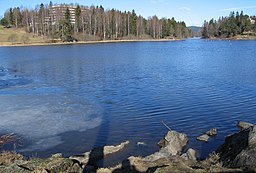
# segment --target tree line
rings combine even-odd
[[[141,15],[137,15],[135,11],[124,11],[124,12],[114,9],[106,10],[101,6],[91,6],[89,7],[71,4],[57,4],[53,5],[52,1],[48,4],[43,4],[37,5],[34,9],[30,9],[22,7],[17,7],[8,9],[1,20],[1,24],[7,27],[24,27],[27,32],[40,36],[44,36],[53,39],[62,39],[63,41],[67,41],[71,39],[84,40],[96,40],[119,39],[147,39],[151,38],[155,39],[170,38],[184,38],[191,37],[193,33],[190,29],[187,28],[185,22],[179,22],[172,18],[158,18],[156,15],[151,17],[145,18]],[[53,11],[55,6],[59,7]],[[61,9],[63,10],[56,11],[56,10]]]
[[[256,25],[255,21],[256,17],[251,17],[247,15],[245,15],[242,10],[239,14],[239,12],[231,12],[229,16],[227,17],[222,17],[217,20],[211,19],[209,22],[205,21],[203,26],[202,33],[202,37],[205,38],[219,37],[220,38],[227,38],[237,36],[235,35],[250,34],[255,35],[256,29]]]

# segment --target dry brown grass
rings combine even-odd
[[[17,140],[16,136],[13,134],[8,134],[0,136],[0,147],[2,147],[6,144],[11,143],[15,143]]]
[[[7,165],[12,163],[16,160],[22,160],[23,158],[23,156],[19,154],[13,152],[5,151],[1,153],[0,156],[0,165]]]
[[[28,43],[26,44],[40,43],[44,43],[49,41],[49,39],[42,37],[36,36],[30,33],[27,33],[24,28],[4,28],[4,27],[0,25],[0,45],[8,45],[21,44]]]

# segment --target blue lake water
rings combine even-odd
[[[146,155],[158,150],[157,143],[166,133],[167,129],[161,124],[162,120],[173,129],[188,134],[190,139],[189,146],[198,150],[201,158],[205,157],[223,143],[225,136],[238,130],[235,124],[240,120],[256,123],[256,41],[223,41],[187,40],[186,41],[162,42],[117,43],[105,44],[51,46],[19,47],[0,47],[0,134],[14,133],[23,140],[23,146],[19,146],[17,150],[29,156],[35,156],[46,157],[54,153],[60,152],[67,156],[75,154],[80,154],[91,149],[96,146],[119,143],[126,140],[130,140],[131,144],[120,157],[127,157],[131,155]],[[195,137],[214,127],[218,128],[218,135],[207,143],[196,141]],[[136,146],[136,142],[145,142],[147,146]]]

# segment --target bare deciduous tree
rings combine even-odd
[[[122,39],[123,37],[132,38],[141,38],[147,35],[154,39],[180,37],[178,38],[188,37],[191,33],[187,28],[184,22],[176,22],[174,18],[170,19],[166,19],[164,18],[160,19],[156,16],[149,17],[148,19],[136,14],[134,10],[131,12],[122,12],[116,9],[106,10],[101,6],[94,6],[88,7],[80,5],[68,4],[53,4],[51,1],[49,5],[45,4],[37,5],[34,9],[20,8],[17,7],[7,10],[4,17],[10,26],[14,25],[16,27],[25,27],[27,32],[31,32],[39,36],[46,36],[53,39],[55,38],[59,38],[60,28],[64,28],[65,13],[66,9],[69,8],[73,36],[82,41],[85,37],[92,38],[98,38],[103,40],[108,39]]]

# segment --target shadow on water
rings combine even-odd
[[[89,158],[87,165],[83,168],[83,173],[93,173],[97,171],[97,169],[105,167],[104,166],[104,159],[106,159],[104,155],[104,146],[106,146],[108,140],[110,127],[111,113],[112,112],[104,112],[103,120],[100,126],[94,143],[93,148],[90,153]],[[128,159],[126,159],[122,161],[120,168],[113,170],[113,173],[143,173],[136,169],[134,165],[132,165]],[[155,172],[155,170],[163,166],[153,167],[148,168],[147,173]],[[98,147],[100,146],[96,145],[100,143],[102,146]],[[111,107],[110,110],[111,111]]]
[[[87,164],[84,168],[83,172],[86,173],[92,173],[97,171],[97,169],[104,167],[104,148],[107,144],[108,134],[109,136],[110,121],[108,121],[112,118],[108,116],[104,116],[103,122],[101,124],[95,141],[92,149],[89,156],[89,160]],[[122,162],[122,166],[118,169],[114,170],[113,173],[128,173],[126,172],[135,173],[140,173],[140,171],[137,171],[135,167],[132,165],[128,159],[127,159],[123,161]],[[155,171],[155,170],[160,167],[151,167],[153,168],[149,168],[146,172],[150,173]],[[103,146],[99,147],[98,148],[97,144],[101,143]],[[112,113],[108,114],[106,115],[112,115],[110,114]]]
[[[89,156],[89,160],[86,166],[85,167],[83,172],[96,172],[97,169],[101,167],[103,167],[104,151],[104,147],[107,143],[108,136],[109,132],[109,121],[110,117],[106,116],[105,115],[102,124],[101,122],[100,128],[98,132],[97,137],[94,144],[93,148]],[[104,146],[101,147],[98,147],[97,144],[100,143]]]

